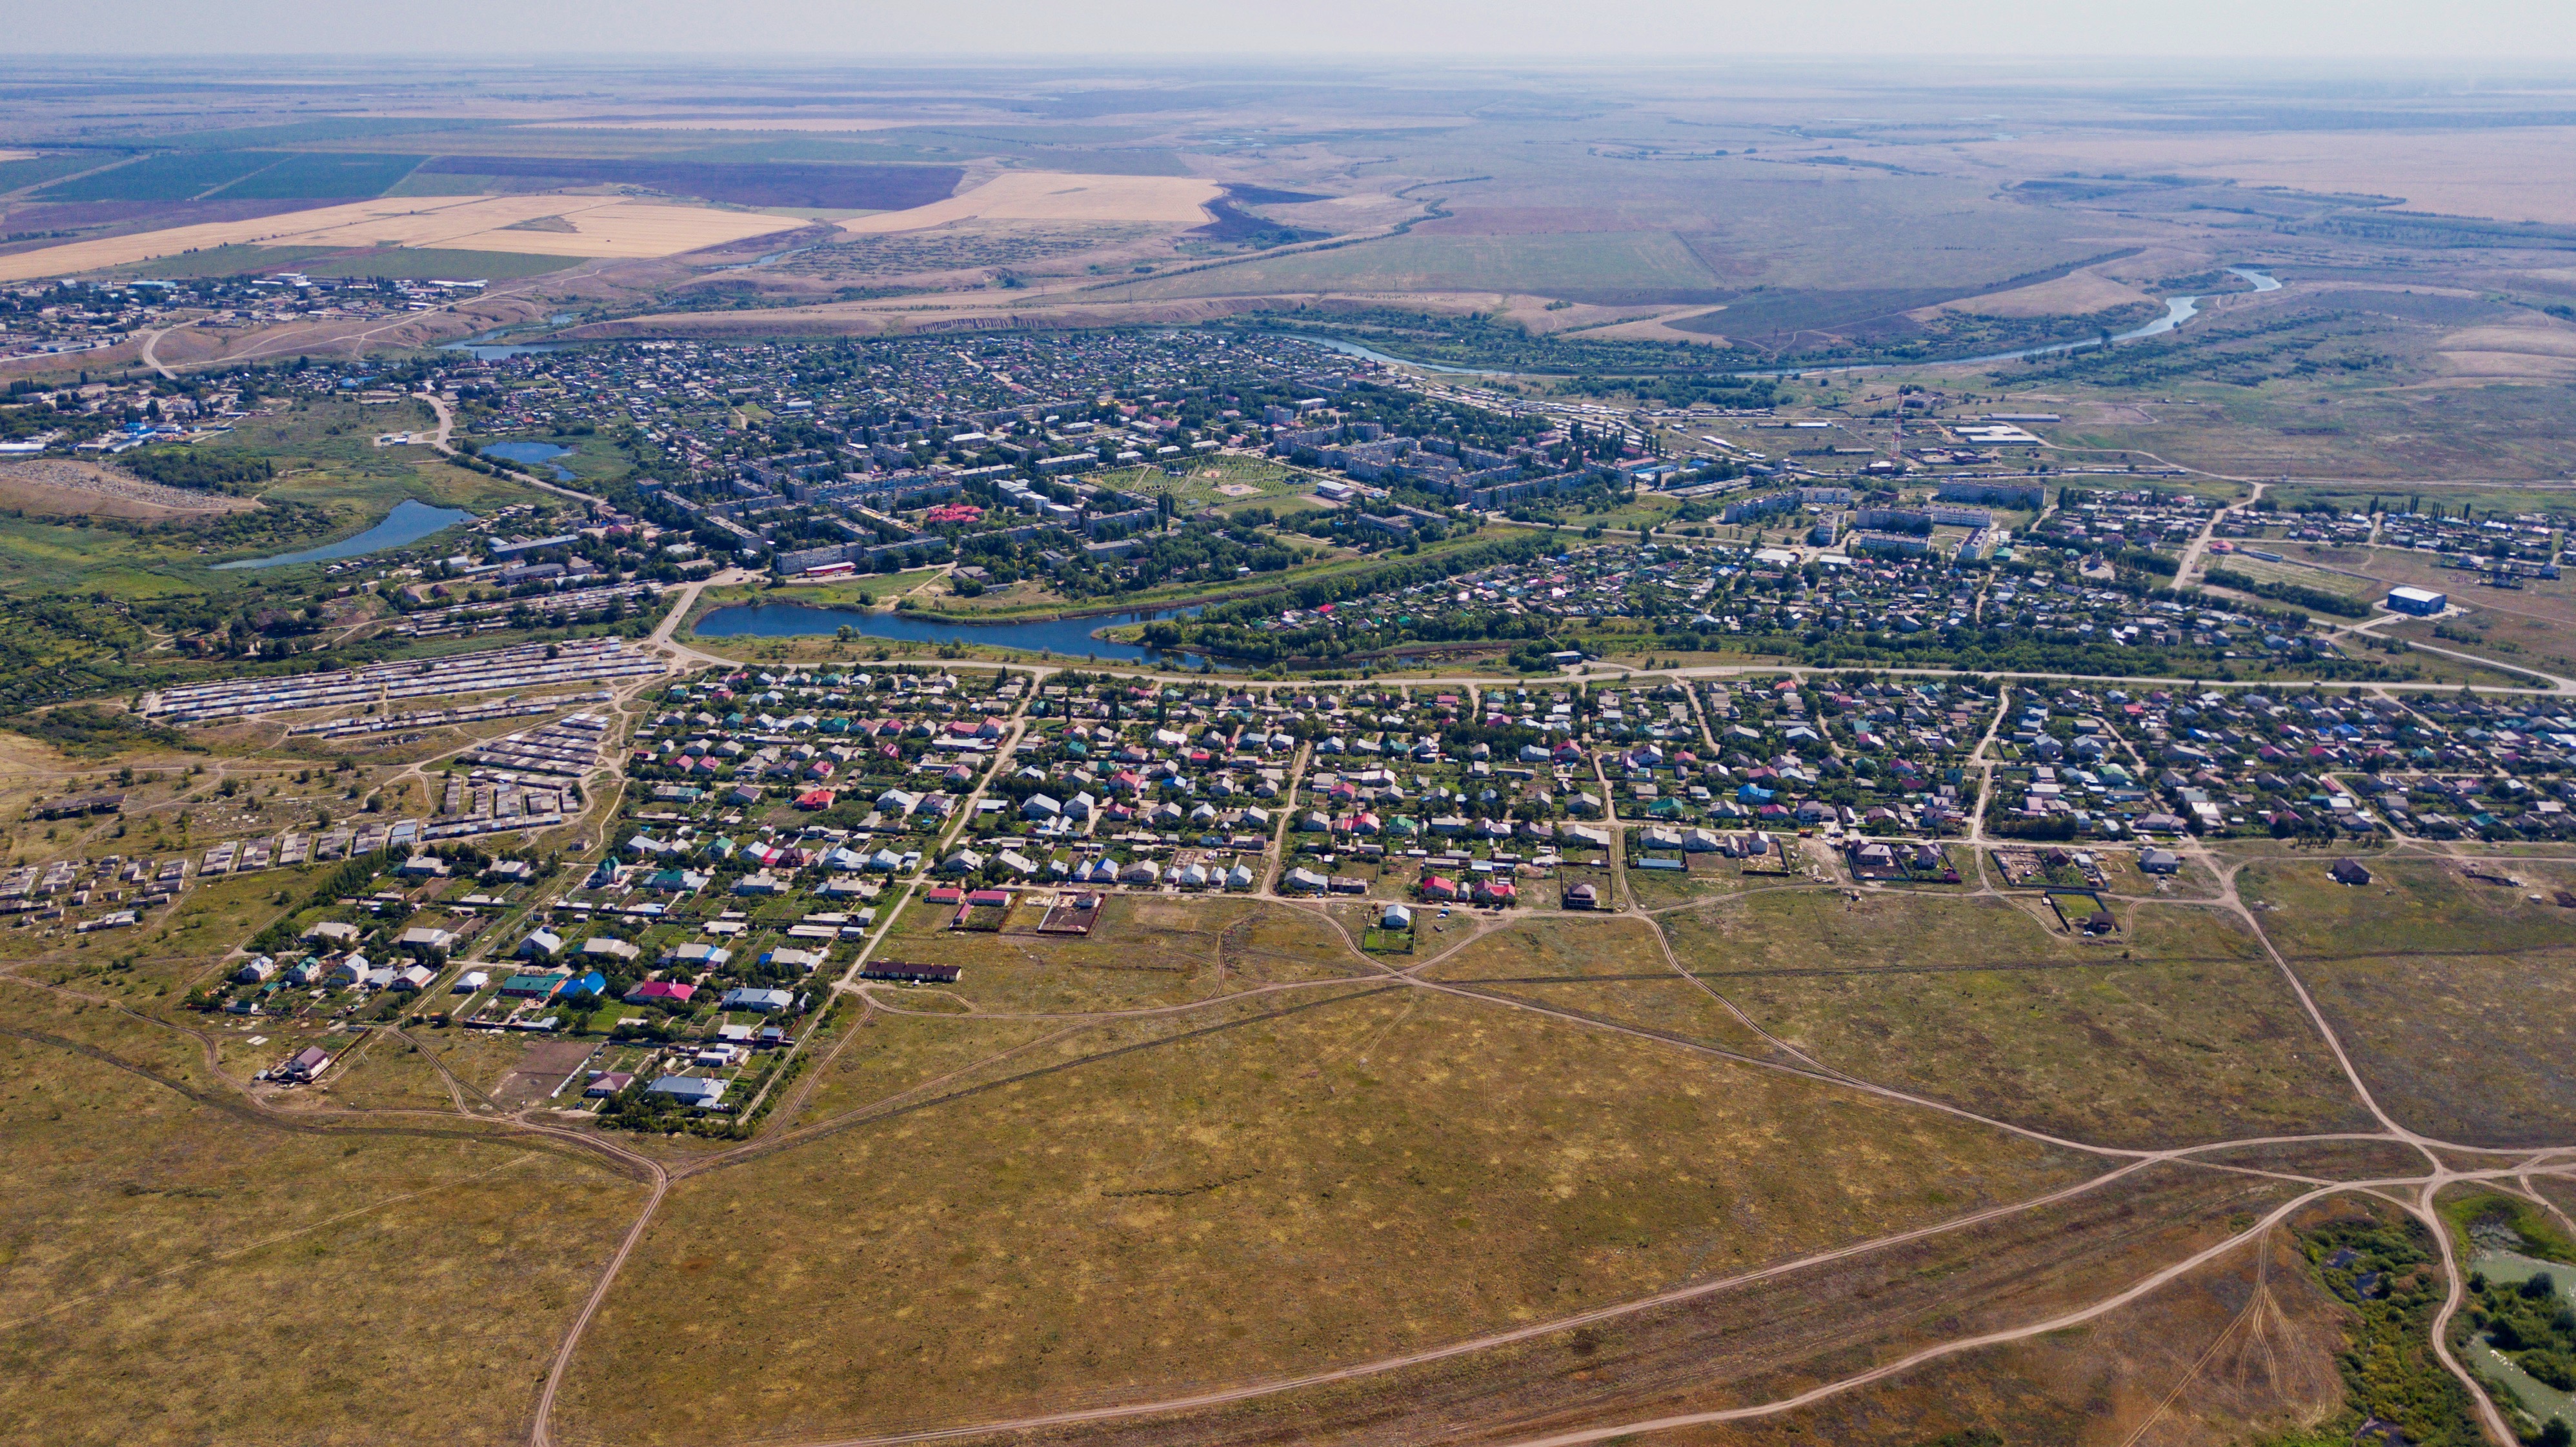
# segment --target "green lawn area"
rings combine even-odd
[[[1177,510],[1186,513],[1213,507],[1230,511],[1279,503],[1306,494],[1315,480],[1313,475],[1266,458],[1220,455],[1168,460],[1185,468],[1185,476],[1175,478],[1157,465],[1132,467],[1097,475],[1095,481],[1119,491],[1172,497]]]

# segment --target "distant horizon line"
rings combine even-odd
[[[571,62],[603,64],[681,61],[788,69],[838,68],[854,64],[970,70],[1077,70],[1120,65],[1166,66],[1219,63],[1251,69],[1298,69],[1320,66],[1471,68],[1501,64],[1535,70],[1616,70],[1627,75],[1694,70],[1715,64],[1773,63],[1798,66],[1911,65],[1929,55],[1955,66],[2009,68],[2037,64],[2075,64],[2117,70],[2143,70],[2182,65],[2196,69],[2254,67],[2298,72],[2355,67],[2416,72],[2503,68],[2509,73],[2552,72],[2576,88],[2576,54],[2400,54],[2382,51],[2327,53],[2313,51],[2220,55],[2191,51],[2155,53],[2060,50],[1998,51],[1982,45],[1943,50],[1918,44],[1884,51],[1718,50],[1671,53],[1651,62],[1615,52],[1324,50],[1102,52],[1072,56],[1041,50],[1005,53],[934,50],[817,50],[601,49],[311,50],[189,48],[164,51],[13,50],[0,56],[0,71],[38,63],[117,67],[230,62],[252,55],[273,63],[354,62],[428,69],[458,63],[525,65]],[[1926,76],[1921,83],[1937,89],[1943,77]]]

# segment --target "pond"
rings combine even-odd
[[[2542,1419],[2555,1418],[2576,1427],[2576,1398],[2536,1379],[2479,1335],[2472,1338],[2468,1346],[2482,1372],[2504,1383],[2526,1409]],[[2468,1263],[2471,1270],[2499,1283],[2517,1285],[2538,1274],[2549,1273],[2563,1303],[2576,1307],[2576,1266],[2541,1260],[2508,1251],[2486,1249],[2473,1252]]]
[[[518,440],[484,444],[480,450],[483,455],[526,466],[544,466],[552,472],[557,481],[570,482],[576,480],[573,472],[553,462],[553,458],[573,453],[573,448],[537,441]]]
[[[1094,631],[1103,627],[1195,615],[1199,608],[1134,612],[1078,618],[982,623],[943,622],[897,613],[791,603],[734,604],[713,610],[695,626],[700,638],[829,636],[845,625],[860,636],[912,643],[959,642],[1085,659],[1140,661],[1175,667],[1198,667],[1201,655],[1163,652],[1140,644],[1096,637]]]
[[[511,343],[501,340],[509,335],[550,326],[562,326],[575,319],[572,313],[556,313],[545,323],[522,323],[503,326],[442,345],[441,350],[459,351],[485,361],[564,350],[572,344],[555,342]]]
[[[350,558],[419,541],[457,524],[472,520],[475,515],[465,510],[435,507],[405,498],[378,524],[348,539],[287,554],[216,564],[215,570],[253,569]]]

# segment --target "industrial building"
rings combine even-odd
[[[2446,610],[2448,603],[2446,594],[2409,586],[2399,586],[2391,589],[2383,605],[2392,611],[2425,617],[2438,616]]]

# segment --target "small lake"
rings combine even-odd
[[[420,541],[454,525],[474,519],[475,515],[465,510],[435,507],[405,498],[378,524],[348,539],[284,555],[214,564],[216,570],[253,569],[351,558]]]
[[[509,335],[552,326],[561,326],[576,320],[572,313],[556,313],[545,323],[521,323],[493,329],[442,345],[439,349],[463,352],[483,361],[499,360],[517,356],[546,353],[566,349],[568,343],[512,343],[502,340]]]
[[[1058,657],[1149,662],[1171,667],[1198,667],[1200,655],[1162,652],[1139,644],[1095,637],[1095,629],[1193,615],[1199,608],[1135,612],[1053,620],[980,623],[944,622],[897,613],[791,603],[734,604],[712,611],[695,626],[700,638],[829,636],[845,625],[860,636],[912,643],[959,642],[1034,652],[1052,652]]]
[[[483,455],[526,466],[544,466],[552,472],[557,481],[570,482],[576,480],[573,472],[553,462],[552,458],[572,454],[572,448],[544,442],[520,440],[484,444],[480,450]]]

